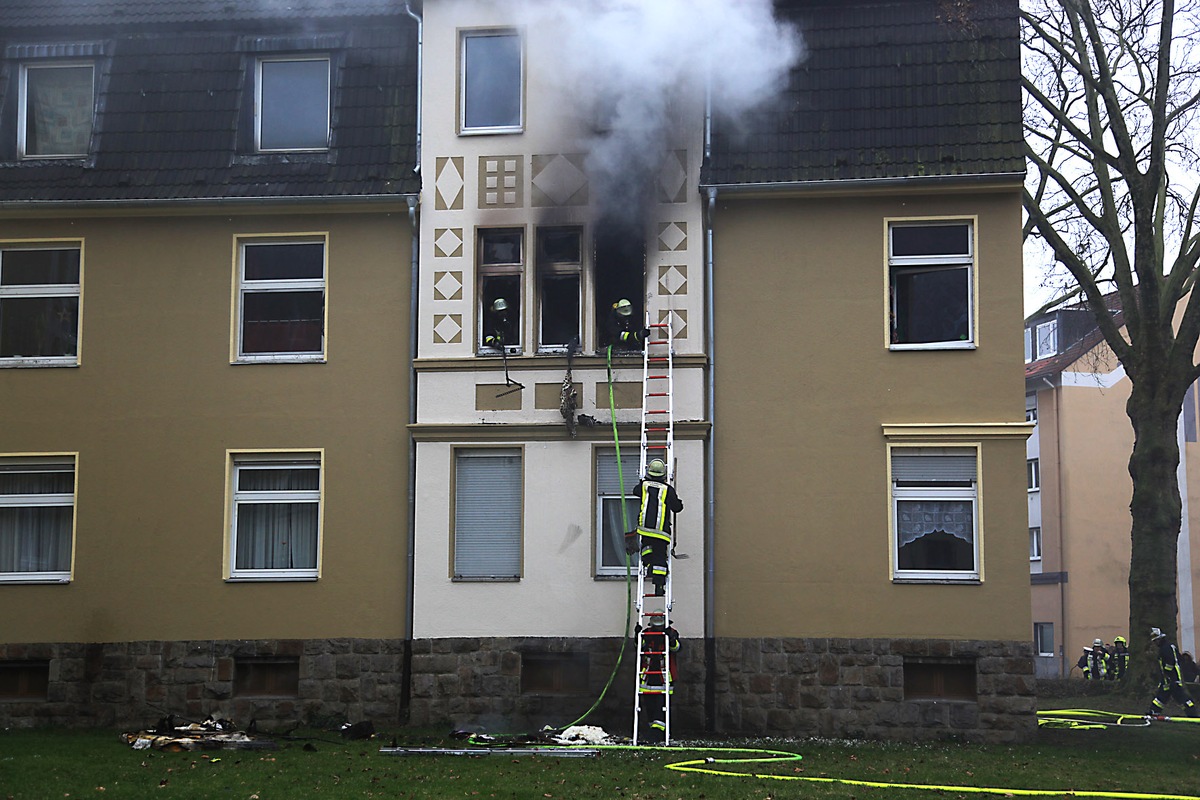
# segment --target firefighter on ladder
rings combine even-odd
[[[649,624],[641,633],[644,645],[639,673],[638,691],[639,717],[643,722],[648,741],[664,741],[666,736],[666,718],[667,696],[674,693],[676,654],[679,649],[679,634],[673,627],[664,625],[660,621]]]
[[[626,535],[632,540],[635,534],[640,548],[641,563],[654,584],[654,596],[664,596],[669,565],[669,558],[672,541],[672,515],[683,511],[683,504],[674,489],[666,480],[666,465],[662,459],[654,458],[647,465],[646,475],[637,485],[635,492],[640,501],[637,530]]]

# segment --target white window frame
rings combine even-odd
[[[931,218],[911,219],[885,219],[887,265],[885,280],[886,313],[885,339],[890,350],[926,350],[973,349],[977,347],[976,313],[977,309],[976,286],[977,221],[973,218]],[[940,272],[961,269],[966,273],[965,301],[967,339],[945,340],[929,342],[895,342],[899,301],[896,296],[895,275],[902,272],[911,272],[917,268]],[[922,228],[964,226],[967,234],[967,252],[958,254],[916,255],[893,255],[893,238],[895,230],[903,228]]]
[[[1042,560],[1042,528],[1039,526],[1029,526],[1030,546],[1030,553],[1029,560],[1039,562]]]
[[[1027,492],[1033,492],[1040,491],[1040,458],[1031,458],[1026,460],[1027,470]]]
[[[17,138],[18,152],[22,159],[64,159],[85,157],[90,153],[91,140],[95,132],[95,96],[96,70],[94,62],[90,61],[70,60],[72,61],[50,61],[25,63],[20,65],[17,114]],[[87,147],[81,152],[57,153],[28,153],[29,92],[28,91],[28,73],[32,70],[75,68],[86,67],[91,70],[91,102],[88,108],[90,123]]]
[[[233,582],[242,581],[313,581],[320,577],[324,536],[323,523],[325,475],[323,450],[282,451],[229,451],[227,460],[229,473],[228,486],[229,491],[227,537],[226,580]],[[316,524],[315,561],[313,568],[238,568],[237,563],[237,544],[239,511],[241,503],[268,504],[311,504],[316,506]],[[254,469],[291,469],[316,470],[318,477],[318,488],[314,490],[239,490],[239,478],[241,471]]]
[[[1024,362],[1029,363],[1034,360],[1033,357],[1033,342],[1032,329],[1027,327],[1023,331],[1024,345]]]
[[[1036,351],[1034,360],[1040,360],[1057,354],[1057,320],[1053,319],[1036,325]]]
[[[0,584],[68,583],[72,580],[74,563],[77,515],[75,511],[78,484],[77,454],[0,455],[0,471],[25,474],[34,473],[70,473],[72,477],[72,492],[42,492],[26,494],[0,494],[0,508],[38,508],[63,507],[71,509],[68,562],[67,570],[20,571],[0,572]]]
[[[327,236],[318,233],[287,236],[235,236],[235,262],[234,266],[235,302],[233,317],[232,363],[317,363],[325,361],[328,326],[327,281],[329,269]],[[256,352],[244,353],[245,309],[246,295],[279,292],[317,292],[321,294],[321,342],[319,350]],[[277,245],[320,245],[322,249],[322,277],[316,278],[257,279],[248,281],[245,277],[245,253],[247,247],[267,247]]]
[[[0,242],[0,301],[10,298],[59,298],[76,300],[76,324],[74,334],[74,354],[47,356],[22,356],[0,357],[0,367],[78,366],[79,362],[83,307],[81,290],[84,270],[83,245],[79,240],[40,240],[36,242]],[[41,251],[46,250],[73,250],[79,253],[79,270],[78,281],[73,283],[54,283],[6,285],[4,281],[4,258],[7,253],[19,251]]]
[[[1036,424],[1038,421],[1038,408],[1035,399],[1032,405],[1027,405],[1025,412],[1025,422],[1032,422]]]
[[[1054,627],[1052,622],[1034,622],[1034,642],[1036,655],[1042,657],[1051,657],[1055,656],[1054,647]],[[1046,632],[1050,641],[1050,646],[1048,651],[1043,648],[1044,641]]]
[[[950,445],[942,443],[888,445],[888,479],[890,495],[890,535],[892,575],[894,581],[903,582],[975,583],[981,579],[982,569],[980,495],[980,453],[978,445]],[[964,502],[969,503],[972,523],[972,552],[973,568],[962,570],[906,569],[900,568],[900,503],[904,501]],[[964,456],[969,454],[974,458],[975,476],[969,487],[942,485],[931,478],[925,486],[898,486],[893,473],[894,456]]]
[[[525,112],[525,87],[526,73],[524,36],[516,28],[490,28],[486,29],[460,30],[459,34],[458,81],[458,133],[464,135],[515,134],[524,132]],[[487,125],[468,126],[468,104],[469,80],[467,59],[470,40],[490,37],[512,37],[516,39],[520,51],[517,81],[517,121],[513,124]]]
[[[492,279],[514,279],[517,289],[516,308],[509,307],[509,313],[518,341],[504,343],[504,350],[509,354],[519,354],[523,352],[525,333],[525,310],[528,305],[525,301],[525,267],[528,256],[527,232],[524,227],[499,226],[478,229],[476,235],[477,311],[477,352],[484,355],[497,355],[501,349],[485,344],[486,337],[493,333],[488,321],[493,313],[489,307],[493,293],[484,289]],[[519,252],[515,260],[505,261],[485,262],[484,239],[491,233],[506,234],[519,234]]]
[[[332,94],[332,58],[327,54],[291,54],[283,55],[260,56],[255,63],[255,125],[254,129],[255,149],[259,152],[269,153],[280,152],[321,152],[329,150],[331,135]],[[262,128],[264,119],[263,100],[264,87],[263,72],[263,65],[269,63],[298,63],[300,62],[323,62],[326,66],[326,77],[324,98],[325,124],[324,143],[317,145],[304,145],[269,147],[262,145]]]
[[[524,454],[522,448],[464,447],[452,449],[452,508],[450,578],[456,582],[484,581],[501,582],[518,581],[522,578],[524,505]],[[474,467],[496,468],[486,475],[479,474],[493,483],[492,491],[512,492],[503,498],[511,508],[507,518],[499,514],[502,505],[495,494],[490,494],[480,486],[467,486],[468,481],[463,469],[469,463]],[[516,459],[516,464],[487,464],[486,459]],[[487,563],[489,552],[502,563]],[[514,475],[502,471],[510,468],[516,471]]]
[[[609,459],[615,467],[616,461],[616,451],[612,449],[599,448],[594,451],[594,461],[596,469],[596,483],[594,553],[595,573],[596,577],[624,577],[628,571],[625,562],[618,565],[604,565],[604,553],[605,519],[604,506],[606,501],[620,501],[620,495],[609,490],[607,486],[601,484],[601,459]],[[639,456],[637,449],[622,451],[622,476],[624,484],[629,529],[636,528],[639,503],[634,491],[638,482]],[[625,531],[619,531],[622,538],[621,547],[623,552],[624,543],[623,538]],[[638,563],[636,555],[631,557],[633,566]]]
[[[535,232],[535,270],[537,313],[538,353],[563,353],[569,349],[570,342],[546,342],[545,323],[546,294],[544,281],[574,278],[576,286],[576,328],[574,337],[581,348],[582,345],[583,309],[583,283],[584,233],[581,226],[540,226]],[[542,237],[565,232],[573,233],[578,238],[578,258],[573,261],[557,261],[543,256]]]

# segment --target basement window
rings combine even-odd
[[[971,224],[966,222],[940,222],[931,224],[893,224],[889,226],[888,268],[889,272],[890,339],[891,349],[927,349],[968,348],[974,346],[973,296],[974,244]]]
[[[240,658],[235,660],[233,686],[233,696],[238,697],[299,697],[299,658],[292,658]]]
[[[521,694],[575,695],[588,693],[589,659],[587,653],[523,653],[521,669]]]
[[[958,659],[906,658],[904,662],[904,700],[954,700],[977,701],[976,668],[974,660]]]
[[[49,673],[49,661],[7,661],[0,663],[0,701],[32,701],[48,699]]]

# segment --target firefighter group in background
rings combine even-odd
[[[1107,648],[1101,638],[1095,638],[1091,647],[1086,647],[1075,666],[1080,669],[1085,679],[1119,681],[1125,676],[1128,668],[1130,655],[1125,637],[1118,636],[1113,639],[1112,649]]]

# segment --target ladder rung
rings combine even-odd
[[[648,381],[649,380],[664,379],[668,379],[670,375],[651,375],[647,376]]]
[[[647,444],[646,447],[648,449],[663,449],[663,450],[667,449],[668,445],[664,444]]]
[[[648,360],[652,362],[665,362],[669,360],[669,358],[665,356],[649,356]]]
[[[666,392],[649,392],[644,396],[651,397],[668,397],[670,393]]]
[[[653,323],[647,326],[649,327],[654,328],[669,328],[670,323]]]
[[[644,413],[651,414],[665,414],[669,411],[664,409],[660,409],[658,410],[648,410]]]

